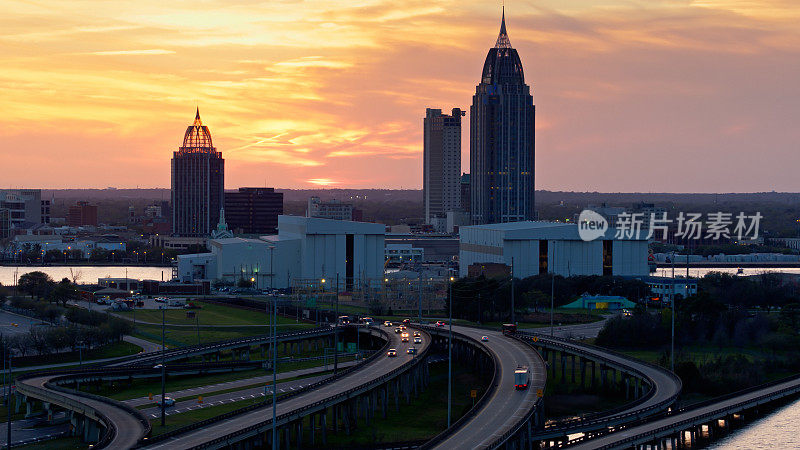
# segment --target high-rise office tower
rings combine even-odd
[[[458,108],[454,108],[451,115],[442,114],[442,110],[427,108],[424,122],[423,189],[426,223],[431,223],[431,219],[435,217],[444,217],[448,211],[454,211],[460,209],[461,129],[461,118],[465,113]]]
[[[217,152],[213,145],[208,127],[202,124],[198,109],[194,123],[187,128],[182,145],[172,158],[172,187],[171,191],[173,227],[173,234],[178,236],[201,237],[209,235],[219,221],[220,211],[224,204],[224,160],[221,152]]]
[[[530,88],[525,84],[522,63],[516,50],[512,47],[506,31],[505,19],[503,14],[500,31],[495,47],[490,49],[484,63],[481,81],[477,86],[470,112],[470,179],[472,224],[480,224],[534,220],[534,106]]]

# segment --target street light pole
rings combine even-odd
[[[334,375],[336,375],[338,370],[338,342],[339,320],[339,275],[337,271],[336,277],[335,298],[336,296],[335,319],[335,327],[334,358]]]
[[[675,263],[675,253],[673,250],[671,263],[672,265],[672,285],[671,308],[671,341],[670,364],[670,370],[674,372],[674,364],[675,330]]]
[[[12,446],[11,427],[12,429],[11,412],[11,398],[10,396],[11,392],[11,388],[13,385],[12,353],[9,350],[8,355],[8,361],[9,383],[9,390],[7,394],[8,395],[7,412],[7,447],[9,450]]]
[[[449,327],[448,350],[448,406],[447,423],[448,429],[451,425],[452,390],[452,323],[453,319],[452,314],[453,304],[452,285],[455,278],[451,276],[449,279]]]
[[[165,308],[162,304],[161,308],[162,310],[162,342],[161,381],[161,426],[164,427],[165,425],[165,361]]]
[[[511,323],[516,325],[515,316],[515,303],[514,280],[514,259],[512,256],[511,261]]]
[[[273,371],[272,390],[273,397],[272,408],[272,446],[273,450],[277,450],[277,427],[276,425],[277,399],[276,376],[277,370],[277,297],[273,294],[272,298],[273,302],[272,313],[270,319],[272,322],[272,351],[273,363],[272,367]]]

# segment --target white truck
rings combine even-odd
[[[527,389],[529,384],[530,374],[529,368],[526,366],[517,366],[514,373],[514,383],[516,389]]]

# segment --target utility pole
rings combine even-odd
[[[671,308],[671,342],[670,365],[670,370],[674,372],[674,355],[675,333],[675,266],[675,253],[673,250],[671,263],[672,267],[672,285]]]
[[[452,390],[452,323],[453,319],[452,314],[453,304],[452,285],[455,278],[451,276],[449,279],[449,327],[448,350],[448,404],[447,425],[448,429],[451,425]]]
[[[272,331],[273,337],[272,342],[273,370],[272,393],[273,395],[272,410],[273,419],[272,424],[272,440],[273,450],[277,450],[277,429],[276,422],[277,400],[276,375],[277,371],[277,298],[273,293],[272,297],[273,303],[272,313],[270,319],[272,322]]]
[[[515,285],[514,280],[514,256],[511,259],[511,323],[516,325],[515,316],[515,294],[514,289]]]
[[[418,292],[419,290],[418,299],[418,323],[422,324],[421,315],[422,291],[422,283],[423,277],[422,268],[420,268],[419,277],[419,281]]]
[[[161,381],[161,426],[164,427],[165,425],[165,409],[166,405],[165,394],[165,312],[166,308],[162,305],[161,307],[162,311],[162,342]]]
[[[339,320],[339,275],[337,271],[336,277],[336,281],[335,294],[336,298],[335,319],[335,330],[334,337],[335,335],[334,350],[334,375],[336,375],[338,370],[338,342]]]
[[[7,413],[7,447],[9,450],[12,446],[11,427],[12,429],[11,412],[11,396],[10,396],[13,383],[12,352],[8,351],[8,360],[9,382],[8,400]]]

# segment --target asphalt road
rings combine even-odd
[[[177,391],[168,391],[166,395],[173,398],[180,398],[184,397],[205,395],[223,390],[238,388],[246,389],[244,387],[259,383],[271,383],[273,377],[271,373],[267,375],[259,376],[202,386],[194,387]],[[276,377],[278,381],[284,380],[301,376],[315,374],[326,370],[324,367],[311,367],[313,368],[302,369],[284,372],[279,372]],[[134,399],[127,400],[123,403],[136,407],[154,402],[147,397],[141,397]],[[340,367],[348,367],[357,363],[356,361],[340,362]],[[236,397],[236,392],[231,392],[231,398]],[[329,363],[328,369],[333,368]]]
[[[406,354],[407,347],[414,344],[401,343],[399,335],[390,332],[390,347],[397,349],[398,356],[391,358],[382,356],[352,373],[332,383],[324,385],[319,388],[285,400],[278,403],[277,410],[278,416],[331,397],[347,390],[358,387],[369,380],[375,379],[399,367],[410,360],[414,356]],[[147,448],[169,449],[169,450],[190,448],[207,442],[219,437],[227,435],[233,431],[261,423],[265,420],[270,407],[243,414],[225,421],[216,423],[200,429],[148,446]],[[430,337],[423,332],[423,344],[415,346],[421,351],[430,343]]]
[[[41,323],[38,319],[28,317],[15,314],[4,310],[0,310],[0,333],[7,336],[11,336],[19,334],[24,334],[29,332],[32,323]]]
[[[546,370],[543,360],[533,348],[514,339],[504,336],[501,332],[454,326],[453,330],[477,339],[485,335],[490,339],[484,343],[495,355],[500,363],[499,384],[488,400],[473,418],[466,423],[447,439],[437,445],[436,448],[446,449],[455,448],[485,448],[513,427],[525,414],[529,412],[538,399],[536,390],[545,388]],[[531,373],[530,387],[526,390],[517,390],[514,386],[514,372],[518,365],[527,365]]]
[[[173,407],[167,407],[165,413],[168,416],[183,413],[197,409],[246,400],[261,399],[265,396],[265,386],[258,386],[236,391],[203,397],[203,402],[199,403],[197,398],[190,399],[176,402]],[[331,375],[322,375],[307,378],[279,383],[277,386],[279,395],[283,393],[289,392],[300,389],[308,385],[324,379]],[[145,415],[152,418],[160,417],[160,407],[152,407],[141,410]],[[268,392],[271,399],[271,386]],[[181,398],[176,396],[172,398]]]
[[[31,418],[18,420],[12,422],[12,445],[17,445],[28,442],[34,439],[46,439],[53,435],[60,434],[66,431],[69,431],[70,425],[68,421],[64,421],[65,413],[61,412],[54,415],[53,419],[59,423],[45,426],[46,420],[42,417]],[[7,422],[3,421],[0,424],[0,443],[5,446],[7,433]]]

